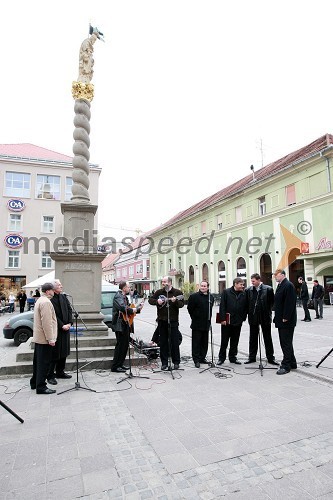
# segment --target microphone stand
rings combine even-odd
[[[213,334],[211,320],[212,312],[211,295],[209,291],[208,293],[208,320],[210,336],[211,359],[211,362],[208,363],[208,367],[200,371],[199,373],[203,373],[211,369],[211,368],[215,368],[219,370],[231,371],[231,369],[230,368],[222,367],[216,365],[214,359],[214,355]]]
[[[0,400],[0,406],[4,408],[18,420],[22,423],[24,423],[24,420],[20,417],[4,403]]]
[[[71,297],[71,305],[73,313],[73,315],[75,319],[74,324],[75,324],[74,331],[74,338],[76,357],[76,381],[74,387],[62,391],[57,393],[57,395],[58,395],[75,390],[84,389],[92,392],[96,392],[96,390],[86,387],[82,387],[78,379],[79,375],[79,369],[78,346],[78,317],[79,317],[84,326],[87,331],[88,329],[86,325],[76,310],[74,306],[73,299],[73,297]],[[67,298],[70,295],[66,294]],[[82,331],[83,329],[84,328],[79,329]]]
[[[261,335],[263,335],[262,330],[261,311],[259,307],[258,312],[258,335],[259,357],[259,364],[258,368],[254,368],[260,370],[261,376],[263,376],[263,370],[268,369],[273,370],[277,370],[275,369],[277,368],[265,366],[264,368],[262,361],[261,340]],[[261,292],[261,288],[260,290],[257,290],[257,295],[255,304],[253,312],[253,316],[255,315],[258,307],[259,296]],[[254,369],[251,367],[244,367],[247,369]]]
[[[138,375],[133,375],[132,370],[131,352],[130,333],[130,327],[127,309],[125,310],[126,318],[126,327],[128,339],[128,345],[129,365],[129,373],[127,374],[118,381],[117,384],[121,383],[125,380],[135,378],[148,379],[151,377]]]

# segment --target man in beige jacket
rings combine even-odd
[[[57,391],[48,388],[46,384],[47,375],[52,357],[53,351],[57,337],[57,321],[54,308],[50,300],[54,294],[54,287],[52,283],[44,283],[41,288],[43,294],[38,300],[35,305],[34,312],[34,317],[33,340],[35,344],[33,363],[33,375],[30,381],[31,389],[36,389],[36,394],[51,394]]]

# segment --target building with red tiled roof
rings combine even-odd
[[[47,273],[54,268],[54,263],[51,259],[49,253],[56,250],[57,238],[62,235],[63,217],[61,210],[61,203],[71,199],[72,173],[72,157],[31,144],[24,143],[20,144],[0,144],[0,187],[3,202],[0,207],[0,225],[2,232],[2,243],[0,247],[0,260],[3,264],[0,270],[0,290],[18,290],[22,286]],[[100,166],[90,164],[90,186],[89,191],[91,202],[96,205],[98,201],[98,182],[101,171]]]
[[[150,255],[151,277],[159,282],[165,274],[173,275],[177,287],[181,287],[184,281],[198,284],[201,279],[208,279],[213,293],[221,293],[226,286],[231,286],[234,277],[243,277],[248,285],[251,274],[258,271],[266,283],[272,284],[272,272],[278,265],[286,268],[289,278],[297,284],[297,275],[303,275],[311,283],[315,276],[326,288],[326,295],[330,290],[330,281],[333,285],[333,237],[330,216],[333,208],[332,193],[333,174],[332,170],[333,138],[332,134],[326,134],[311,143],[269,164],[177,214],[150,233],[155,243]],[[160,241],[169,242],[168,251],[161,251]]]

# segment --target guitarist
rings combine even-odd
[[[136,307],[130,307],[127,296],[130,291],[130,286],[128,282],[122,281],[119,284],[119,290],[115,295],[113,303],[113,309],[112,330],[115,332],[117,341],[114,354],[111,370],[113,372],[123,373],[130,368],[124,365],[129,344],[129,340],[130,324],[132,324],[133,314],[135,314],[141,310],[142,306],[141,304]]]
[[[169,276],[162,277],[162,288],[156,291],[149,299],[149,304],[157,306],[157,315],[160,343],[160,354],[162,366],[161,370],[168,370],[168,358],[170,354],[175,370],[179,369],[180,360],[179,339],[178,327],[179,321],[179,309],[184,306],[184,300],[181,291],[172,287],[172,280]],[[169,329],[168,320],[170,321],[170,340],[168,333]]]

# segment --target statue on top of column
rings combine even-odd
[[[83,41],[80,48],[79,61],[79,71],[78,82],[89,83],[91,82],[93,75],[93,68],[94,64],[93,53],[93,45],[97,39],[103,40],[104,35],[97,28],[93,28],[90,24],[89,29],[89,37]]]

